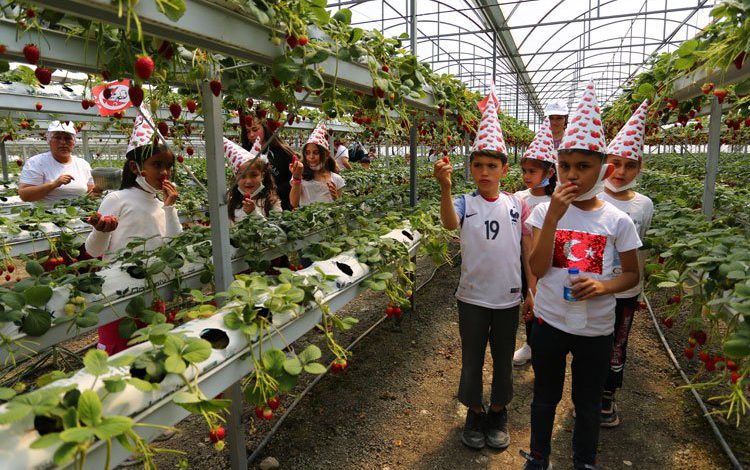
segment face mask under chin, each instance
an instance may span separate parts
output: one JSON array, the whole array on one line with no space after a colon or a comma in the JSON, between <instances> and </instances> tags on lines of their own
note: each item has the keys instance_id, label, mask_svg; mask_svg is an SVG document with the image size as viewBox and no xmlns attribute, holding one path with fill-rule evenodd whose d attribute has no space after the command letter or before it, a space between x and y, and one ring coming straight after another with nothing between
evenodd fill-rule
<instances>
[{"instance_id":1,"label":"face mask under chin","mask_svg":"<svg viewBox=\"0 0 750 470\"><path fill-rule=\"evenodd\" d=\"M577 202L585 201L589 200L595 197L604 190L605 184L605 180L610 164L602 164L597 180L593 187L585 193L578 196L573 200Z\"/></svg>"},{"instance_id":2,"label":"face mask under chin","mask_svg":"<svg viewBox=\"0 0 750 470\"><path fill-rule=\"evenodd\" d=\"M609 190L615 193L619 193L624 192L632 188L636 184L637 180L635 177L631 182L617 188L609 179L605 180L605 187Z\"/></svg>"}]
</instances>

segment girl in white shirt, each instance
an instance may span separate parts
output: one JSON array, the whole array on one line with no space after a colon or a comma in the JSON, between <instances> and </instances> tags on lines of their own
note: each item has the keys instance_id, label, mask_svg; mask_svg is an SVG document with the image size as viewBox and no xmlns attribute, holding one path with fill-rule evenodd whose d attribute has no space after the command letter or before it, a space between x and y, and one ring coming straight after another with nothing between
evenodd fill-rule
<instances>
[{"instance_id":1,"label":"girl in white shirt","mask_svg":"<svg viewBox=\"0 0 750 470\"><path fill-rule=\"evenodd\" d=\"M93 257L101 257L105 260L111 259L117 251L123 248L135 237L150 238L146 243L148 249L153 249L163 244L166 238L178 235L182 230L175 205L178 195L176 187L169 179L174 165L174 155L166 147L159 145L145 145L131 150L127 153L120 190L107 194L102 201L98 211L102 215L91 221L94 228L85 242L86 252ZM99 349L104 349L111 355L127 348L128 338L121 338L118 331L120 319L99 328Z\"/></svg>"},{"instance_id":2,"label":"girl in white shirt","mask_svg":"<svg viewBox=\"0 0 750 470\"><path fill-rule=\"evenodd\" d=\"M305 206L317 202L331 202L339 199L342 195L345 182L343 178L335 172L336 166L335 161L331 158L326 136L325 123L320 123L313 132L307 142L302 148L303 161L296 160L289 166L293 174L291 183L290 202L294 208Z\"/></svg>"},{"instance_id":3,"label":"girl in white shirt","mask_svg":"<svg viewBox=\"0 0 750 470\"><path fill-rule=\"evenodd\" d=\"M251 214L265 218L273 211L282 211L281 202L277 194L275 181L267 157L260 154L261 146L260 140L257 138L251 151L247 151L238 145L224 138L225 156L233 170L234 176L229 194L228 210L230 220L235 224Z\"/></svg>"}]
</instances>

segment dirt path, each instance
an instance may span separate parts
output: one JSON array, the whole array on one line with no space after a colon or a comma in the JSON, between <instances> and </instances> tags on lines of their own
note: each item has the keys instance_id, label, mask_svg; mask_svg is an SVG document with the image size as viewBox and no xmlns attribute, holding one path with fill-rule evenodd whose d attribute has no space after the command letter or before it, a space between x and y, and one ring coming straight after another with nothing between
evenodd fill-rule
<instances>
[{"instance_id":1,"label":"dirt path","mask_svg":"<svg viewBox=\"0 0 750 470\"><path fill-rule=\"evenodd\" d=\"M265 456L277 457L283 469L519 469L524 465L517 450L528 449L530 404L532 397L533 373L529 365L515 370L516 395L510 407L511 446L505 452L469 450L458 441L465 411L456 401L460 359L456 304L453 293L458 280L459 268L446 266L417 294L418 313L405 321L400 332L386 326L377 329L357 345L348 371L343 375L326 377L301 401L254 465L254 469ZM612 430L601 430L600 463L604 469L671 469L712 470L730 467L688 391L675 389L681 383L658 340L648 316L638 314L631 339L625 389L617 396L624 423ZM228 453L215 453L206 435L204 423L192 416L179 425L180 433L162 445L186 452L191 469L229 469ZM552 456L556 469L571 468L572 419L568 380L556 423ZM384 298L380 294L366 293L347 306L345 313L360 318L361 324L339 341L345 345L383 314ZM259 422L247 406L244 413L249 454L276 421ZM177 458L165 453L157 458L159 468L174 468ZM420 264L418 285L425 281L433 269L424 260ZM298 341L297 347L320 341L320 335L310 334ZM488 394L492 360L488 352L486 362L485 389ZM284 396L278 414L293 400L293 396ZM520 327L517 339L519 346L525 334Z\"/></svg>"}]
</instances>

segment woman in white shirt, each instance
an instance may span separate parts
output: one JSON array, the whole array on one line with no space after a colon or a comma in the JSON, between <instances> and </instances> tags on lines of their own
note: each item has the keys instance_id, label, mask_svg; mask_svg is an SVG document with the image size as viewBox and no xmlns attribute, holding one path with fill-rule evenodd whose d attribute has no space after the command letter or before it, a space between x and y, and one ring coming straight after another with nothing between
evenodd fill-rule
<instances>
[{"instance_id":1,"label":"woman in white shirt","mask_svg":"<svg viewBox=\"0 0 750 470\"><path fill-rule=\"evenodd\" d=\"M294 208L308 205L314 202L331 202L341 197L345 183L344 179L335 172L335 161L331 158L327 141L326 126L321 122L315 129L306 143L302 148L303 161L295 160L290 166L293 175L291 183L290 202Z\"/></svg>"},{"instance_id":2,"label":"woman in white shirt","mask_svg":"<svg viewBox=\"0 0 750 470\"><path fill-rule=\"evenodd\" d=\"M52 121L48 127L46 136L50 147L50 151L33 156L24 165L19 178L18 194L23 201L32 202L38 201L49 204L86 195L93 190L94 184L90 164L83 159L72 155L75 144L76 130L71 122Z\"/></svg>"},{"instance_id":3,"label":"woman in white shirt","mask_svg":"<svg viewBox=\"0 0 750 470\"><path fill-rule=\"evenodd\" d=\"M349 159L349 153L346 140L334 140L334 146L335 148L334 159L339 172L344 169L351 170L351 167Z\"/></svg>"}]
</instances>

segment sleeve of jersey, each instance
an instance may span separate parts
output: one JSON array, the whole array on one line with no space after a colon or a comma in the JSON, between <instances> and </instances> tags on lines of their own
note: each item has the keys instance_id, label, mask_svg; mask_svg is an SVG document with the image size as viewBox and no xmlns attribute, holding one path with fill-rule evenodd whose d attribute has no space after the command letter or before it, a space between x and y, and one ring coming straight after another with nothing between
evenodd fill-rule
<instances>
[{"instance_id":1,"label":"sleeve of jersey","mask_svg":"<svg viewBox=\"0 0 750 470\"><path fill-rule=\"evenodd\" d=\"M460 220L461 225L463 224L465 212L465 199L463 195L458 197L454 198L453 202L456 213Z\"/></svg>"},{"instance_id":2,"label":"sleeve of jersey","mask_svg":"<svg viewBox=\"0 0 750 470\"><path fill-rule=\"evenodd\" d=\"M525 223L529 230L533 228L542 228L548 205L543 203L536 206L532 211Z\"/></svg>"},{"instance_id":3,"label":"sleeve of jersey","mask_svg":"<svg viewBox=\"0 0 750 470\"><path fill-rule=\"evenodd\" d=\"M103 232L93 229L88 236L85 243L85 249L87 253L93 257L101 257L106 251L110 244L111 232ZM119 216L120 210L120 200L117 193L111 193L103 199L98 211L103 216L112 215Z\"/></svg>"},{"instance_id":4,"label":"sleeve of jersey","mask_svg":"<svg viewBox=\"0 0 750 470\"><path fill-rule=\"evenodd\" d=\"M531 235L532 231L531 227L527 223L527 221L530 216L531 212L525 200L518 198L521 205L521 213L522 231L522 235Z\"/></svg>"},{"instance_id":5,"label":"sleeve of jersey","mask_svg":"<svg viewBox=\"0 0 750 470\"><path fill-rule=\"evenodd\" d=\"M629 216L626 216L618 218L617 236L615 242L615 247L618 252L621 253L640 248L642 244L637 232L635 225Z\"/></svg>"}]
</instances>

